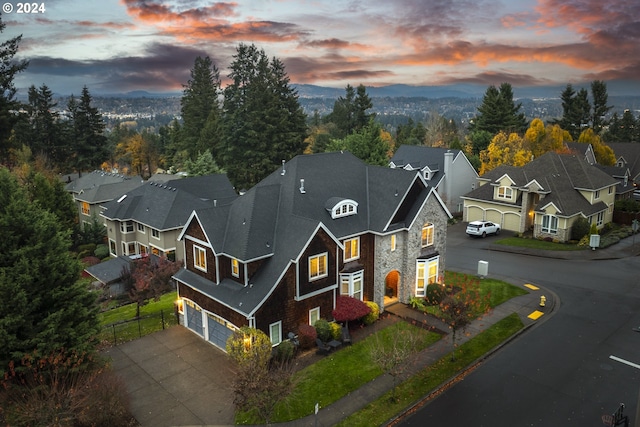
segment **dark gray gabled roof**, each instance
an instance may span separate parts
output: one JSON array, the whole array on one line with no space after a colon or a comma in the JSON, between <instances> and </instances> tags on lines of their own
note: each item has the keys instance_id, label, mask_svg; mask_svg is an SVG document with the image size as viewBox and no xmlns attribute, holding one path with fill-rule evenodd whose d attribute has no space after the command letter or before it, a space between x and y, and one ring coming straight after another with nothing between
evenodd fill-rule
<instances>
[{"instance_id":1,"label":"dark gray gabled roof","mask_svg":"<svg viewBox=\"0 0 640 427\"><path fill-rule=\"evenodd\" d=\"M602 202L591 204L580 194L578 190L585 190L594 191L606 188L617 183L615 179L596 167L588 164L580 155L566 155L549 152L520 167L505 165L500 166L486 173L481 178L491 181L467 194L463 197L494 202L493 195L494 184L506 174L513 181L516 188L523 188L534 180L541 185L546 196L540 200L535 209L539 210L551 202L561 211L563 216L571 216L581 212L585 215L589 215L607 208L606 204ZM520 205L517 201L514 205Z\"/></svg>"},{"instance_id":2,"label":"dark gray gabled roof","mask_svg":"<svg viewBox=\"0 0 640 427\"><path fill-rule=\"evenodd\" d=\"M631 173L631 179L638 181L640 180L640 143L623 143L608 143L609 147L613 149L617 161L622 160L625 162Z\"/></svg>"},{"instance_id":3,"label":"dark gray gabled roof","mask_svg":"<svg viewBox=\"0 0 640 427\"><path fill-rule=\"evenodd\" d=\"M320 228L336 240L368 232L384 233L410 224L432 190L421 179L418 172L367 165L347 151L297 156L227 206L196 210L194 217L200 221L208 238L216 253L223 253L245 262L261 258L260 267L251 278L250 286L245 287L235 282L224 285L201 284L201 279L191 281L193 273L181 272L176 277L197 288L201 287L213 298L243 313L253 313L272 291L292 261L296 261ZM357 213L334 219L326 206L343 199L350 199L357 203ZM388 228L394 217L399 226ZM225 216L224 227L220 223ZM443 211L448 212L442 204Z\"/></svg>"},{"instance_id":4,"label":"dark gray gabled roof","mask_svg":"<svg viewBox=\"0 0 640 427\"><path fill-rule=\"evenodd\" d=\"M181 228L185 223L194 209L205 208L212 205L187 192L173 187L150 182L136 188L113 200L102 205L104 211L100 214L110 220L128 221L132 220L161 231L170 229Z\"/></svg>"},{"instance_id":5,"label":"dark gray gabled roof","mask_svg":"<svg viewBox=\"0 0 640 427\"><path fill-rule=\"evenodd\" d=\"M83 190L87 190L93 188L106 184L110 184L120 182L131 179L142 181L142 177L128 177L124 175L95 170L95 171L85 174L69 183L65 186L65 190L72 193L78 193Z\"/></svg>"},{"instance_id":6,"label":"dark gray gabled roof","mask_svg":"<svg viewBox=\"0 0 640 427\"><path fill-rule=\"evenodd\" d=\"M449 152L453 153L454 160L460 154L460 150L438 147L432 147L408 145L401 145L396 152L390 161L398 168L403 168L408 165L413 169L422 170L427 167L432 171L436 171L429 182L431 186L437 187L439 182L444 178L444 167L445 153Z\"/></svg>"},{"instance_id":7,"label":"dark gray gabled roof","mask_svg":"<svg viewBox=\"0 0 640 427\"><path fill-rule=\"evenodd\" d=\"M182 178L177 178L166 182L166 185L186 191L204 200L215 200L220 204L226 204L232 201L238 196L226 174L213 174L201 176L193 176Z\"/></svg>"},{"instance_id":8,"label":"dark gray gabled roof","mask_svg":"<svg viewBox=\"0 0 640 427\"><path fill-rule=\"evenodd\" d=\"M124 268L128 268L133 259L127 256L120 256L85 268L85 271L103 284L107 285L120 280Z\"/></svg>"},{"instance_id":9,"label":"dark gray gabled roof","mask_svg":"<svg viewBox=\"0 0 640 427\"><path fill-rule=\"evenodd\" d=\"M131 178L120 182L110 183L100 185L90 188L82 190L74 195L75 199L80 201L87 202L91 204L96 204L110 201L118 198L122 195L144 184L144 181L138 178Z\"/></svg>"}]
</instances>

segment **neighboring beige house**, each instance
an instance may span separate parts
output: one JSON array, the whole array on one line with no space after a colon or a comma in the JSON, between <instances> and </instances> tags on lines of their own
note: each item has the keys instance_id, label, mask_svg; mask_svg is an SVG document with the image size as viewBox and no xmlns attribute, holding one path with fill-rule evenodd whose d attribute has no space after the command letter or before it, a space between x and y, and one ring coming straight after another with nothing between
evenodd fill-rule
<instances>
[{"instance_id":1,"label":"neighboring beige house","mask_svg":"<svg viewBox=\"0 0 640 427\"><path fill-rule=\"evenodd\" d=\"M461 197L475 187L478 174L465 155L461 150L436 147L401 145L394 155L389 164L390 168L400 168L411 171L418 170L430 186L434 187L452 214L461 213L463 208L463 201Z\"/></svg>"},{"instance_id":2,"label":"neighboring beige house","mask_svg":"<svg viewBox=\"0 0 640 427\"><path fill-rule=\"evenodd\" d=\"M503 230L518 232L532 231L535 238L550 237L559 241L571 240L571 228L575 220L582 216L600 229L612 220L617 180L598 168L587 163L581 155L564 155L551 152L543 155L522 167L517 167L505 165L497 167L478 178L479 187L464 196L464 212L463 217L464 221L487 220L500 224Z\"/></svg>"},{"instance_id":3,"label":"neighboring beige house","mask_svg":"<svg viewBox=\"0 0 640 427\"><path fill-rule=\"evenodd\" d=\"M131 177L97 170L86 174L68 183L65 187L66 191L71 193L77 208L79 223L82 227L93 222L93 219L99 219L100 212L100 205L115 199L128 191L140 186L145 182L139 176Z\"/></svg>"},{"instance_id":4,"label":"neighboring beige house","mask_svg":"<svg viewBox=\"0 0 640 427\"><path fill-rule=\"evenodd\" d=\"M179 235L193 210L206 208L232 202L237 196L226 175L220 174L187 178L164 182L150 182L122 194L116 199L101 205L102 211L101 215L105 220L110 254L114 257L146 254L150 253L159 256L165 256L172 260L184 260L183 245L177 242Z\"/></svg>"}]
</instances>

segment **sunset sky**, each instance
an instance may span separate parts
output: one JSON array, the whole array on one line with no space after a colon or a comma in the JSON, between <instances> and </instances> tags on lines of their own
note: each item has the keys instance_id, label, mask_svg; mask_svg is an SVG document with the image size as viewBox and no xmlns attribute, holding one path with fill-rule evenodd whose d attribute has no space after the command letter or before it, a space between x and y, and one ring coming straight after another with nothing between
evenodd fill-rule
<instances>
[{"instance_id":1,"label":"sunset sky","mask_svg":"<svg viewBox=\"0 0 640 427\"><path fill-rule=\"evenodd\" d=\"M292 82L337 87L362 84L376 86L400 83L414 85L444 85L463 83L486 85L510 82L514 87L525 86L579 84L596 80L629 82L629 87L640 88L640 0L254 0L227 2L176 0L44 0L45 13L17 14L17 1L9 0L14 10L1 13L6 28L0 37L4 40L22 33L18 57L30 60L29 68L15 82L21 91L28 86L45 84L58 94L79 93L85 84L93 94L145 90L153 92L181 91L197 56L210 56L218 68L225 84L227 69L239 43L252 43L282 60Z\"/></svg>"}]
</instances>

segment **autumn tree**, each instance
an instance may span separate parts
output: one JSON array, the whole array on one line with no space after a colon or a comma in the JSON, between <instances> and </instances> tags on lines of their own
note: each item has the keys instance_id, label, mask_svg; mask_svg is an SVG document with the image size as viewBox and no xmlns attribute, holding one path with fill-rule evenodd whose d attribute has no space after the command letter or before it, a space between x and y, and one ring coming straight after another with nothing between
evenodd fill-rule
<instances>
[{"instance_id":1,"label":"autumn tree","mask_svg":"<svg viewBox=\"0 0 640 427\"><path fill-rule=\"evenodd\" d=\"M153 136L147 133L142 134L136 132L126 137L116 146L116 156L120 164L128 163L131 167L132 171L137 175L149 177L153 173L154 167L158 161L158 155L153 143Z\"/></svg>"},{"instance_id":2,"label":"autumn tree","mask_svg":"<svg viewBox=\"0 0 640 427\"><path fill-rule=\"evenodd\" d=\"M184 88L183 95L181 99L181 114L183 122L177 144L176 150L184 152L182 158L193 160L200 154L208 150L217 157L222 136L221 121L221 108L219 99L221 94L221 85L219 71L208 56L203 58L198 56L191 71L191 76Z\"/></svg>"},{"instance_id":3,"label":"autumn tree","mask_svg":"<svg viewBox=\"0 0 640 427\"><path fill-rule=\"evenodd\" d=\"M180 266L178 262L172 261L164 257L159 257L151 255L147 255L135 260L130 264L128 277L125 271L123 283L129 283L128 290L130 300L136 303L136 317L140 317L140 308L152 299L156 301L164 294L173 289L172 276L179 270Z\"/></svg>"},{"instance_id":4,"label":"autumn tree","mask_svg":"<svg viewBox=\"0 0 640 427\"><path fill-rule=\"evenodd\" d=\"M397 393L397 386L402 376L411 366L410 361L416 357L422 346L422 338L418 331L416 326L404 322L400 324L405 326L394 328L387 328L377 334L373 334L369 349L369 353L372 361L382 369L384 373L391 375L393 379L393 386L390 398L391 402L397 403L398 399Z\"/></svg>"},{"instance_id":5,"label":"autumn tree","mask_svg":"<svg viewBox=\"0 0 640 427\"><path fill-rule=\"evenodd\" d=\"M14 113L20 109L19 104L16 98L17 89L15 87L14 80L17 74L25 70L28 65L28 61L24 60L15 60L15 55L17 54L22 35L20 35L0 43L0 161L7 160L9 155L10 145L10 136L19 117ZM0 32L3 32L6 25L2 20L0 15ZM16 146L12 148L20 148Z\"/></svg>"},{"instance_id":6,"label":"autumn tree","mask_svg":"<svg viewBox=\"0 0 640 427\"><path fill-rule=\"evenodd\" d=\"M287 361L271 366L272 345L268 336L260 330L246 326L236 330L226 343L226 351L230 358L235 362L237 369L233 384L234 398L234 403L237 409L241 411L253 412L260 418L260 422L269 425L271 417L276 406L279 402L289 395L292 389L292 383L291 379L292 373L291 365Z\"/></svg>"},{"instance_id":7,"label":"autumn tree","mask_svg":"<svg viewBox=\"0 0 640 427\"><path fill-rule=\"evenodd\" d=\"M62 349L70 352L91 353L95 350L96 338L99 327L95 297L79 280L82 267L79 262L69 251L71 245L70 231L62 228L56 216L36 203L32 202L13 176L5 169L0 169L0 226L3 238L3 255L0 259L0 297L3 302L0 306L0 369L4 369L12 361L16 363L36 348L45 354Z\"/></svg>"},{"instance_id":8,"label":"autumn tree","mask_svg":"<svg viewBox=\"0 0 640 427\"><path fill-rule=\"evenodd\" d=\"M276 58L269 60L263 50L259 50L255 45L240 44L230 66L229 78L232 82L224 89L222 163L219 165L225 169L230 180L237 189L248 189L279 167L282 162L304 152L306 133L306 120L295 89L291 87L282 62Z\"/></svg>"},{"instance_id":9,"label":"autumn tree","mask_svg":"<svg viewBox=\"0 0 640 427\"><path fill-rule=\"evenodd\" d=\"M362 318L371 312L371 308L362 301L355 298L343 295L339 295L336 299L335 309L332 311L332 315L335 320L339 322L343 322L347 324L351 321L357 320Z\"/></svg>"},{"instance_id":10,"label":"autumn tree","mask_svg":"<svg viewBox=\"0 0 640 427\"><path fill-rule=\"evenodd\" d=\"M507 134L503 132L499 132L492 140L487 149L480 153L480 159L482 163L480 173L483 174L492 169L503 164L515 166L522 166L532 160L533 155L528 145L527 141L516 133Z\"/></svg>"},{"instance_id":11,"label":"autumn tree","mask_svg":"<svg viewBox=\"0 0 640 427\"><path fill-rule=\"evenodd\" d=\"M448 283L447 285L451 291L443 298L439 305L441 319L448 324L452 331L452 353L451 360L455 360L455 351L457 339L456 335L459 330L465 331L467 326L475 319L490 310L490 294L481 291L479 278L466 275L460 275L452 279L452 283Z\"/></svg>"},{"instance_id":12,"label":"autumn tree","mask_svg":"<svg viewBox=\"0 0 640 427\"><path fill-rule=\"evenodd\" d=\"M614 165L616 161L615 155L612 149L602 141L602 139L590 128L588 128L579 135L578 142L583 143L590 143L593 148L597 163L603 165Z\"/></svg>"},{"instance_id":13,"label":"autumn tree","mask_svg":"<svg viewBox=\"0 0 640 427\"><path fill-rule=\"evenodd\" d=\"M558 125L549 124L545 126L541 119L536 118L531 122L529 127L525 133L524 137L533 156L536 158L550 151L556 152L560 152L564 150L564 142L572 140L568 132L564 130Z\"/></svg>"},{"instance_id":14,"label":"autumn tree","mask_svg":"<svg viewBox=\"0 0 640 427\"><path fill-rule=\"evenodd\" d=\"M454 121L443 116L434 110L428 114L425 126L425 132L424 145L431 147L449 147L452 142L458 137L458 132L457 127Z\"/></svg>"}]
</instances>

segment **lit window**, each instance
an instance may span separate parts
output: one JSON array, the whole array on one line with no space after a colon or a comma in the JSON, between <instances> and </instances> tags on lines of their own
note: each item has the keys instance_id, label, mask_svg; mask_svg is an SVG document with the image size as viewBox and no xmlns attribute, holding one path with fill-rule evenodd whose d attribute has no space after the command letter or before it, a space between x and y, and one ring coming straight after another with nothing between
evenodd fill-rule
<instances>
[{"instance_id":1,"label":"lit window","mask_svg":"<svg viewBox=\"0 0 640 427\"><path fill-rule=\"evenodd\" d=\"M82 214L87 215L87 216L90 215L90 207L89 203L85 202L82 202L82 206L81 211L82 209Z\"/></svg>"},{"instance_id":2,"label":"lit window","mask_svg":"<svg viewBox=\"0 0 640 427\"><path fill-rule=\"evenodd\" d=\"M280 344L282 340L282 323L283 322L279 321L278 322L271 324L269 328L270 334L270 338L272 346L274 346Z\"/></svg>"},{"instance_id":3,"label":"lit window","mask_svg":"<svg viewBox=\"0 0 640 427\"><path fill-rule=\"evenodd\" d=\"M237 259L232 259L231 262L232 271L232 275L235 277L239 277L239 263Z\"/></svg>"},{"instance_id":4,"label":"lit window","mask_svg":"<svg viewBox=\"0 0 640 427\"><path fill-rule=\"evenodd\" d=\"M309 324L313 326L320 318L320 307L317 307L310 310L309 311Z\"/></svg>"},{"instance_id":5,"label":"lit window","mask_svg":"<svg viewBox=\"0 0 640 427\"><path fill-rule=\"evenodd\" d=\"M359 258L359 237L353 239L345 240L344 245L344 260L345 262L357 259Z\"/></svg>"},{"instance_id":6,"label":"lit window","mask_svg":"<svg viewBox=\"0 0 640 427\"><path fill-rule=\"evenodd\" d=\"M309 280L315 280L324 277L328 276L327 263L327 254L326 253L310 257L309 258Z\"/></svg>"},{"instance_id":7,"label":"lit window","mask_svg":"<svg viewBox=\"0 0 640 427\"><path fill-rule=\"evenodd\" d=\"M145 246L141 244L139 246L139 253L143 255L148 253L148 248Z\"/></svg>"},{"instance_id":8,"label":"lit window","mask_svg":"<svg viewBox=\"0 0 640 427\"><path fill-rule=\"evenodd\" d=\"M194 267L201 270L206 271L207 271L206 260L206 250L200 247L196 246L194 246Z\"/></svg>"},{"instance_id":9,"label":"lit window","mask_svg":"<svg viewBox=\"0 0 640 427\"><path fill-rule=\"evenodd\" d=\"M439 258L438 257L428 260L418 260L416 268L416 296L421 297L426 296L426 286L429 284L435 283L437 278Z\"/></svg>"},{"instance_id":10,"label":"lit window","mask_svg":"<svg viewBox=\"0 0 640 427\"><path fill-rule=\"evenodd\" d=\"M558 219L556 216L550 215L544 215L542 219L542 233L556 234L557 232L558 223Z\"/></svg>"},{"instance_id":11,"label":"lit window","mask_svg":"<svg viewBox=\"0 0 640 427\"><path fill-rule=\"evenodd\" d=\"M392 235L391 236L391 244L390 242L391 251L395 251L396 249L396 235L394 234Z\"/></svg>"},{"instance_id":12,"label":"lit window","mask_svg":"<svg viewBox=\"0 0 640 427\"><path fill-rule=\"evenodd\" d=\"M158 248L154 247L152 247L151 250L151 252L153 255L160 256L160 250Z\"/></svg>"},{"instance_id":13,"label":"lit window","mask_svg":"<svg viewBox=\"0 0 640 427\"><path fill-rule=\"evenodd\" d=\"M430 223L426 223L423 227L422 230L421 245L423 248L426 247L433 245L434 241L434 224Z\"/></svg>"},{"instance_id":14,"label":"lit window","mask_svg":"<svg viewBox=\"0 0 640 427\"><path fill-rule=\"evenodd\" d=\"M152 238L153 237L157 239L160 239L160 234L159 230L153 229L151 229Z\"/></svg>"},{"instance_id":15,"label":"lit window","mask_svg":"<svg viewBox=\"0 0 640 427\"><path fill-rule=\"evenodd\" d=\"M340 277L341 280L340 285L340 294L352 297L362 301L363 297L363 271L361 271L351 274L342 274Z\"/></svg>"},{"instance_id":16,"label":"lit window","mask_svg":"<svg viewBox=\"0 0 640 427\"><path fill-rule=\"evenodd\" d=\"M498 188L498 198L509 199L513 198L512 197L512 187L502 186Z\"/></svg>"}]
</instances>

